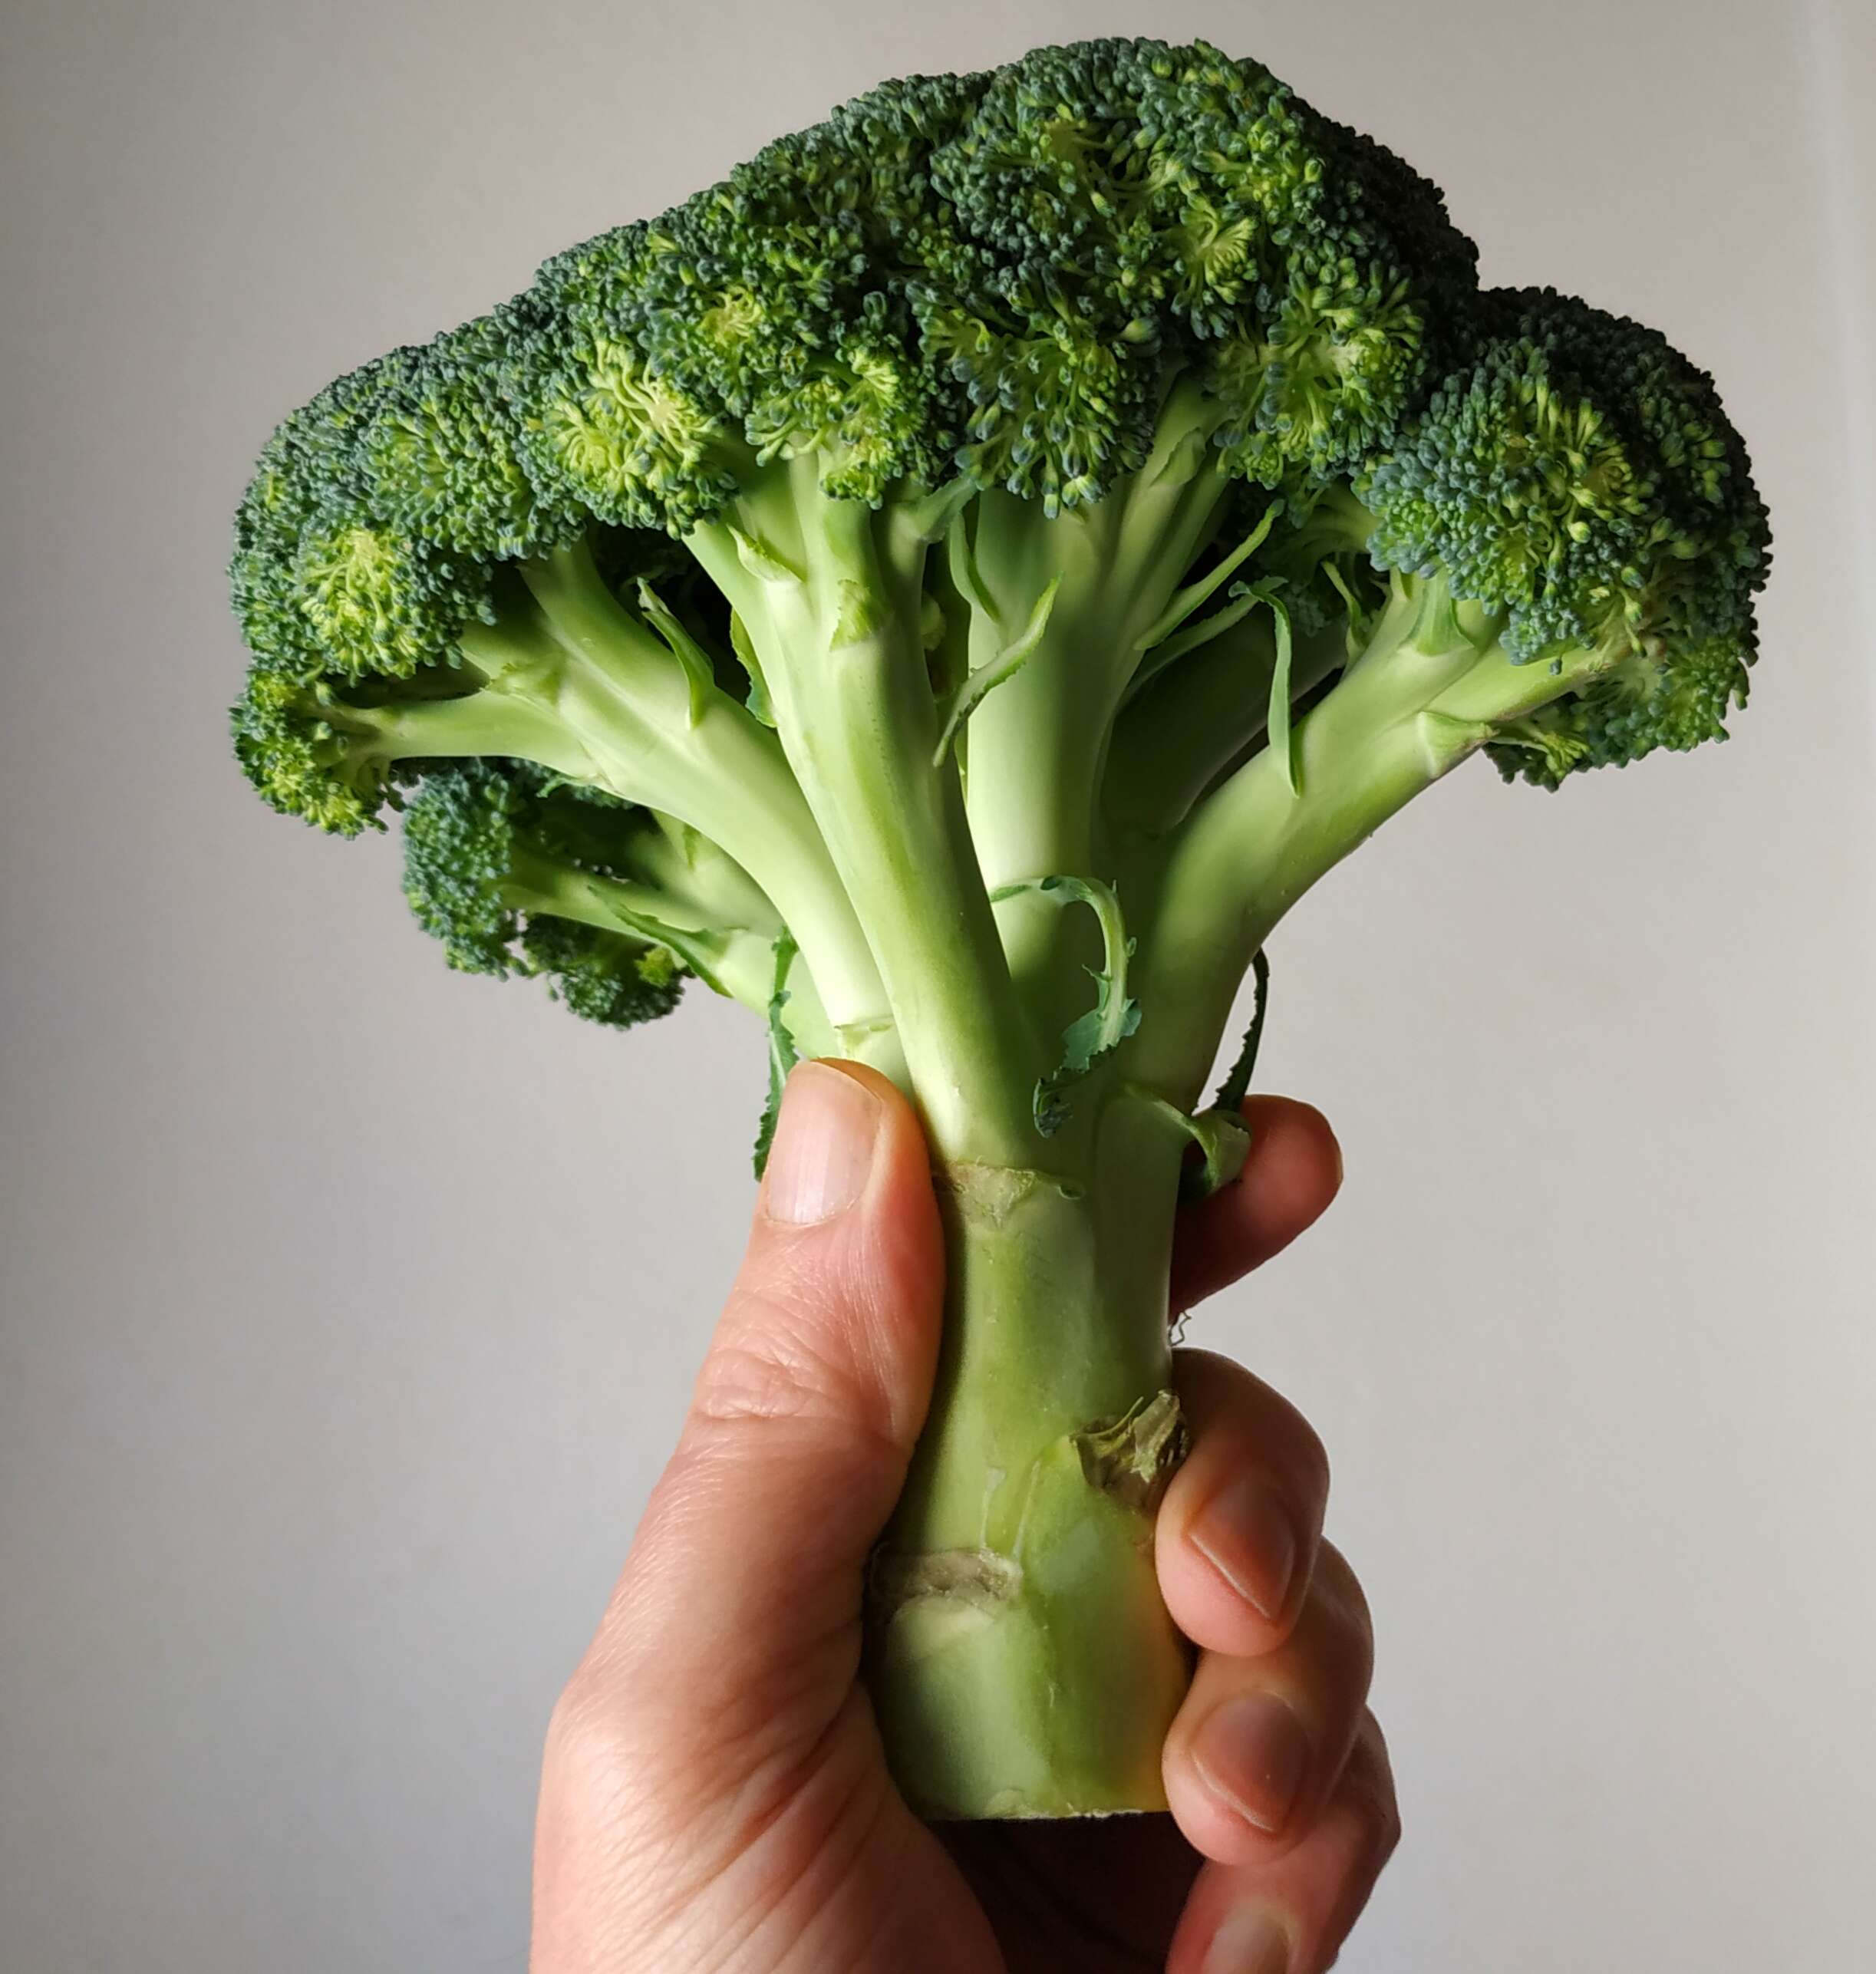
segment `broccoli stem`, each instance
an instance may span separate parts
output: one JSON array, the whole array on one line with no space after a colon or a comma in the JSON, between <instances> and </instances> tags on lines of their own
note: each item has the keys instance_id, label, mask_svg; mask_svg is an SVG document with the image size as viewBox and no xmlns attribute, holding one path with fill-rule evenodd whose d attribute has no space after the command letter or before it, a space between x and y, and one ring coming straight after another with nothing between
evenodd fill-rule
<instances>
[{"instance_id":1,"label":"broccoli stem","mask_svg":"<svg viewBox=\"0 0 1876 1974\"><path fill-rule=\"evenodd\" d=\"M1045 517L1034 503L994 489L980 496L973 515L973 560L984 605L971 610L968 651L973 671L991 662L1053 583L1059 585L1044 636L1020 671L985 697L960 741L971 826L986 882L992 890L1044 875L1068 873L1109 878L1115 874L1099 796L1116 714L1141 655L1136 644L1162 615L1214 528L1229 483L1206 456L1215 412L1193 387L1181 385L1168 400L1147 463L1096 505ZM1060 1030L1091 951L1086 925L1032 898L1017 902L998 919L1012 974L1047 1031Z\"/></svg>"},{"instance_id":2,"label":"broccoli stem","mask_svg":"<svg viewBox=\"0 0 1876 1974\"><path fill-rule=\"evenodd\" d=\"M495 626L473 626L463 638L465 655L487 681L480 693L444 704L474 708L482 751L526 757L677 819L704 835L754 881L798 941L827 1020L848 1053L898 1076L904 1066L869 947L776 737L720 689L698 688L668 647L615 599L582 545L522 566L528 600L509 605ZM507 745L494 737L504 716L510 720Z\"/></svg>"},{"instance_id":3,"label":"broccoli stem","mask_svg":"<svg viewBox=\"0 0 1876 1974\"><path fill-rule=\"evenodd\" d=\"M1041 1069L1039 1044L1015 995L968 829L954 763L933 759L939 727L917 616L898 602L902 582L879 544L891 519L823 494L810 458L757 475L735 503L737 525L707 524L689 538L694 553L736 609L757 651L786 756L866 933L903 1049L912 1090L940 1157L1020 1164L1035 1146L1028 1096Z\"/></svg>"},{"instance_id":4,"label":"broccoli stem","mask_svg":"<svg viewBox=\"0 0 1876 1974\"><path fill-rule=\"evenodd\" d=\"M1057 837L1016 839L982 812L968 819L955 757L935 747L941 722L908 582L915 558L894 514L823 496L812 461L767 469L740 493L729 516L687 538L753 643L783 748L867 931L905 1052L909 1089L926 1125L947 1230L948 1307L938 1387L905 1498L882 1546L871 1602L870 1676L891 1760L908 1798L932 1816L1054 1815L1162 1807L1159 1751L1188 1679L1187 1653L1162 1606L1151 1557L1152 1506L1184 1442L1171 1376L1165 1298L1182 1134L1146 1106L1103 1103L1112 1078L1105 1065L1072 1086L1063 1127L1044 1138L1035 1120L1036 1087L1062 1060L1056 1002L1084 1011L1094 990L1078 965L1021 985L1012 979L984 875L986 866L1037 879L1055 873L1019 868L1023 856L1087 850L1102 735L1090 735L1086 773L1063 784ZM1126 666L1111 624L1083 656L1110 652L1116 698ZM1045 804L1034 785L1011 812L1011 831ZM1006 638L1032 613L1034 596L997 617ZM987 695L986 708L1016 689L1021 674ZM1165 607L1142 592L1142 623Z\"/></svg>"},{"instance_id":5,"label":"broccoli stem","mask_svg":"<svg viewBox=\"0 0 1876 1974\"><path fill-rule=\"evenodd\" d=\"M1182 1136L1143 1106L1111 1105L1074 1169L1040 1171L952 1161L938 1168L949 1246L947 1318L938 1388L905 1493L875 1562L869 1598L869 1680L895 1778L915 1808L931 1817L1057 1817L1163 1808L1161 1747L1189 1676L1189 1651L1163 1609L1152 1560L1152 1511L1185 1445L1183 1425L1171 1387L1166 1281Z\"/></svg>"},{"instance_id":6,"label":"broccoli stem","mask_svg":"<svg viewBox=\"0 0 1876 1974\"><path fill-rule=\"evenodd\" d=\"M1138 992L1145 1008L1178 1008L1179 1020L1143 1022L1129 1061L1133 1079L1184 1109L1195 1103L1238 987L1253 954L1296 900L1396 811L1492 739L1498 723L1550 701L1582 681L1591 656L1554 671L1544 664L1514 664L1497 641L1501 622L1469 605L1454 603L1442 579L1396 575L1391 601L1345 675L1297 727L1297 788L1291 789L1283 760L1269 749L1255 754L1204 799L1157 854L1142 941Z\"/></svg>"},{"instance_id":7,"label":"broccoli stem","mask_svg":"<svg viewBox=\"0 0 1876 1974\"><path fill-rule=\"evenodd\" d=\"M1259 609L1234 628L1162 674L1123 713L1114 733L1105 780L1111 826L1121 839L1155 839L1177 825L1219 775L1263 734L1276 651L1271 615ZM1301 697L1345 663L1346 626L1339 621L1297 643L1291 674L1292 697Z\"/></svg>"},{"instance_id":8,"label":"broccoli stem","mask_svg":"<svg viewBox=\"0 0 1876 1974\"><path fill-rule=\"evenodd\" d=\"M454 697L412 700L374 707L334 703L325 713L328 723L341 737L348 759L383 767L410 760L460 760L496 755L528 760L571 779L594 779L594 765L585 747L548 707L483 690Z\"/></svg>"},{"instance_id":9,"label":"broccoli stem","mask_svg":"<svg viewBox=\"0 0 1876 1974\"><path fill-rule=\"evenodd\" d=\"M503 903L529 914L546 914L654 944L668 944L709 987L757 1012L766 1010L770 990L774 931L724 924L700 912L681 895L560 863L526 851L516 854L508 878L500 887Z\"/></svg>"}]
</instances>

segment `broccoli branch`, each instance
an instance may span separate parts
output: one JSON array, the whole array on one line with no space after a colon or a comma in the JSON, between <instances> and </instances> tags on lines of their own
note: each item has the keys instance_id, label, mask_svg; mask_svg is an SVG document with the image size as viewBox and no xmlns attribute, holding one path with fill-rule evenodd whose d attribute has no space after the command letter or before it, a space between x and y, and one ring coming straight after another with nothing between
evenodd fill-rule
<instances>
[{"instance_id":1,"label":"broccoli branch","mask_svg":"<svg viewBox=\"0 0 1876 1974\"><path fill-rule=\"evenodd\" d=\"M1116 725L1103 786L1109 826L1128 858L1178 825L1213 783L1260 740L1264 733L1277 652L1271 615L1256 609L1218 636L1169 667L1126 707ZM1339 621L1297 642L1290 681L1292 697L1299 700L1346 662L1346 628Z\"/></svg>"},{"instance_id":2,"label":"broccoli branch","mask_svg":"<svg viewBox=\"0 0 1876 1974\"><path fill-rule=\"evenodd\" d=\"M465 743L447 749L527 759L689 824L749 875L797 939L833 1027L854 1052L889 1070L898 1065L879 979L858 921L776 739L743 705L681 661L664 640L614 598L583 544L519 566L526 598L508 600L496 624L470 625L462 639L465 657L484 680L483 690L465 700L399 710L427 740L430 729L450 726L441 707L459 707Z\"/></svg>"},{"instance_id":3,"label":"broccoli branch","mask_svg":"<svg viewBox=\"0 0 1876 1974\"><path fill-rule=\"evenodd\" d=\"M1444 579L1394 575L1390 603L1341 680L1296 727L1297 784L1276 750L1265 747L1227 777L1172 835L1157 870L1141 992L1143 1004L1179 1012L1143 1030L1132 1066L1135 1079L1187 1108L1195 1099L1245 969L1283 915L1316 882L1412 799L1532 712L1582 687L1611 664L1610 653L1583 647L1542 662L1516 662L1500 643L1503 618L1454 599Z\"/></svg>"},{"instance_id":4,"label":"broccoli branch","mask_svg":"<svg viewBox=\"0 0 1876 1974\"><path fill-rule=\"evenodd\" d=\"M926 665L918 608L907 606L903 542L891 542L889 518L823 493L811 456L757 474L724 519L695 529L689 545L736 611L757 651L783 750L870 941L914 1081L938 1145L948 1153L1014 1163L1029 1157L1034 1141L1024 1094L1035 1079L1037 1045L1012 987L965 814L956 763L938 753L940 717Z\"/></svg>"},{"instance_id":5,"label":"broccoli branch","mask_svg":"<svg viewBox=\"0 0 1876 1974\"><path fill-rule=\"evenodd\" d=\"M519 850L513 856L508 878L498 888L502 901L512 910L530 915L548 915L666 947L710 988L760 1013L768 1004L773 944L783 928L758 892L751 901L754 909L704 905L681 883L657 884L611 876L534 852Z\"/></svg>"}]
</instances>

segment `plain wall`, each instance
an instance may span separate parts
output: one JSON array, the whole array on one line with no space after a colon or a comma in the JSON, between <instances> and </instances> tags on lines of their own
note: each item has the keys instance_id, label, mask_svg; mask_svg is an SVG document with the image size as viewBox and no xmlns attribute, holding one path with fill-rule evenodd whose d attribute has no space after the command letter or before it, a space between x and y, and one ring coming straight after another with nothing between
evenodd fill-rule
<instances>
[{"instance_id":1,"label":"plain wall","mask_svg":"<svg viewBox=\"0 0 1876 1974\"><path fill-rule=\"evenodd\" d=\"M1240 1353L1313 1415L1337 1462L1332 1528L1370 1585L1409 1837L1344 1966L1357 1974L1871 1968L1872 1720L1873 994L1873 154L1856 121L1876 85L1876 36L1853 0L1761 7L1705 0L1344 0L1333 8L1041 0L499 6L488 0L11 0L1 27L0 1007L0 1967L37 1974L464 1974L519 1966L539 1735L620 1560L739 1248L763 1051L754 1024L699 993L661 1028L621 1040L577 1026L534 990L453 977L404 912L391 843L331 842L263 812L227 760L223 717L242 664L223 585L231 511L266 429L333 373L512 293L548 252L671 201L882 74L989 64L1043 41L1142 29L1260 54L1329 112L1375 131L1444 184L1495 282L1551 282L1656 322L1716 372L1754 449L1779 537L1756 694L1731 745L1541 795L1469 769L1392 826L1281 933L1264 1082L1320 1102L1347 1146L1347 1194L1319 1233L1195 1321L1194 1338Z\"/></svg>"}]
</instances>

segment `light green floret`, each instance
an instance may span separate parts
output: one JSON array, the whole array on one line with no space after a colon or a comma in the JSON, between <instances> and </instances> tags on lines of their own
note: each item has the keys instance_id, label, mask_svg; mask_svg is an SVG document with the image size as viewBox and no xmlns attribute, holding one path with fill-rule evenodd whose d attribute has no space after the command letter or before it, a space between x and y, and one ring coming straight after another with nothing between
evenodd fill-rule
<instances>
[{"instance_id":1,"label":"light green floret","mask_svg":"<svg viewBox=\"0 0 1876 1974\"><path fill-rule=\"evenodd\" d=\"M574 1012L618 1027L668 1012L691 976L756 1013L773 1100L800 1056L858 1058L899 1082L922 1118L948 1234L948 1320L936 1399L869 1595L868 1676L896 1775L933 1815L1050 1816L1160 1807L1159 1751L1189 1666L1155 1587L1152 1511L1184 1447L1165 1317L1178 1201L1230 1181L1246 1155L1241 1107L1258 1029L1211 1104L1204 1096L1241 986L1287 911L1390 816L1477 753L1541 786L1716 737L1745 692L1769 538L1744 450L1706 377L1651 331L1546 290L1485 291L1439 193L1387 150L1321 116L1261 67L1205 46L1114 40L1040 51L988 74L889 83L763 151L716 187L558 255L512 302L338 380L269 440L238 519L232 587L254 663L234 720L239 758L265 800L346 836L404 807L410 902L459 970L542 977Z\"/></svg>"}]
</instances>

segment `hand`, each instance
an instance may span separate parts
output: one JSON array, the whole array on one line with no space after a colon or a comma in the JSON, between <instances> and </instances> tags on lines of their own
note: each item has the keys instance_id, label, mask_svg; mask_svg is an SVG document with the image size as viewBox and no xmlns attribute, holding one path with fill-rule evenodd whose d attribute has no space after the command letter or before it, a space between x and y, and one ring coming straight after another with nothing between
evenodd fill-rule
<instances>
[{"instance_id":1,"label":"hand","mask_svg":"<svg viewBox=\"0 0 1876 1974\"><path fill-rule=\"evenodd\" d=\"M532 1974L982 1974L1171 1969L1173 1974L1315 1974L1332 1961L1393 1846L1397 1829L1385 1750L1365 1702L1372 1645L1367 1610L1351 1570L1320 1535L1328 1477L1320 1443L1298 1414L1245 1370L1207 1353L1179 1351L1175 1375L1195 1442L1159 1513L1156 1555L1169 1610L1202 1654L1165 1752L1170 1814L1058 1824L922 1824L892 1786L859 1672L865 1561L895 1502L928 1399L941 1320L942 1247L924 1144L912 1111L885 1080L860 1067L810 1063L791 1076L748 1253L702 1369L678 1448L656 1487L599 1632L559 1703L549 1736L537 1834ZM1326 1122L1304 1105L1260 1098L1248 1106L1255 1140L1241 1179L1183 1217L1173 1299L1182 1308L1269 1257L1320 1214L1339 1184L1339 1156Z\"/></svg>"}]
</instances>

